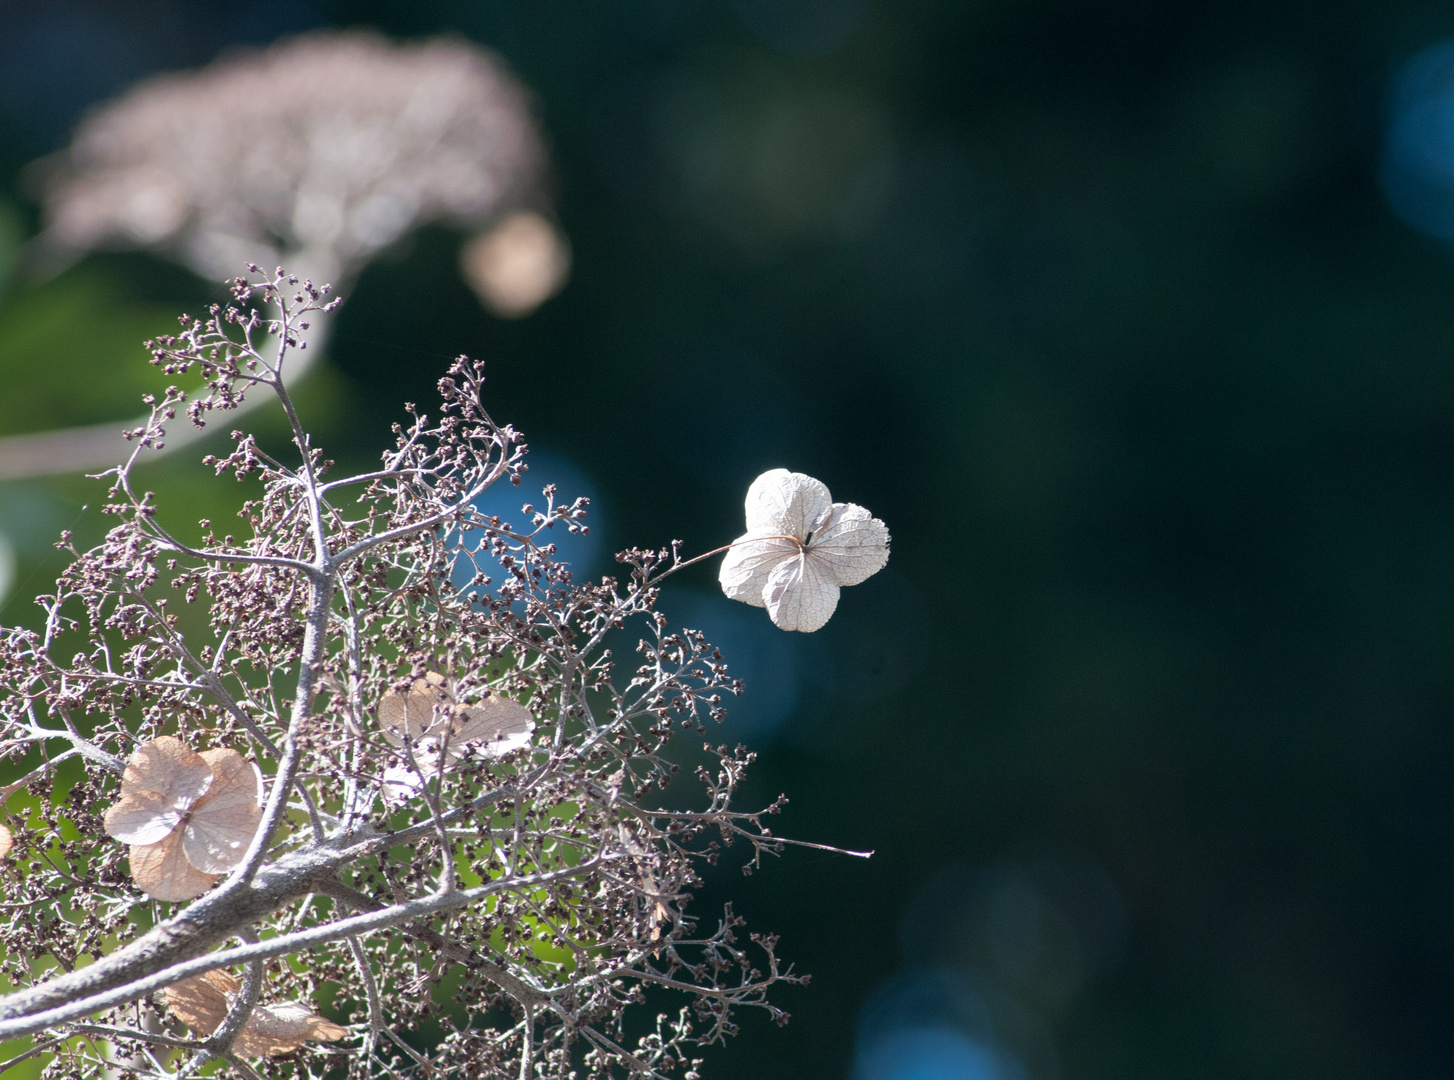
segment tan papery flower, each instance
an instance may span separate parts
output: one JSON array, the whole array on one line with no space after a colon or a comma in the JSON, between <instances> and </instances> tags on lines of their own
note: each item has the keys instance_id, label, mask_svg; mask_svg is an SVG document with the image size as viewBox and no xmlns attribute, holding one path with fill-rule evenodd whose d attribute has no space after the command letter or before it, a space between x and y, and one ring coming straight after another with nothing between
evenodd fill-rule
<instances>
[{"instance_id":1,"label":"tan papery flower","mask_svg":"<svg viewBox=\"0 0 1454 1080\"><path fill-rule=\"evenodd\" d=\"M164 736L141 745L128 760L122 780L122 798L105 812L104 823L109 835L130 845L130 865L135 883L154 898L172 901L190 899L209 889L221 874L239 865L259 825L262 812L260 801L262 782L259 770L233 749L216 749L195 753L173 736Z\"/></svg>"},{"instance_id":2,"label":"tan papery flower","mask_svg":"<svg viewBox=\"0 0 1454 1080\"><path fill-rule=\"evenodd\" d=\"M255 1007L232 1046L232 1052L243 1057L273 1056L298 1050L306 1041L336 1041L348 1036L348 1030L313 1013L303 1004L288 1002ZM163 990L162 996L166 1004L191 1031L205 1038L211 1036L223 1022L233 999L240 991L239 979L220 969L183 980Z\"/></svg>"},{"instance_id":3,"label":"tan papery flower","mask_svg":"<svg viewBox=\"0 0 1454 1080\"><path fill-rule=\"evenodd\" d=\"M10 829L4 825L0 825L0 858L7 856L13 846L13 835Z\"/></svg>"}]
</instances>

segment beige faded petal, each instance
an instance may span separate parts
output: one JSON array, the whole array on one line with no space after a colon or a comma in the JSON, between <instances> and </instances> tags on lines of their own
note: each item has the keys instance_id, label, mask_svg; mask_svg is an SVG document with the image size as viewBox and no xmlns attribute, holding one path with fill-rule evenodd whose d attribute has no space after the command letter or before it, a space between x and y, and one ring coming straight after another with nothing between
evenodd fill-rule
<instances>
[{"instance_id":1,"label":"beige faded petal","mask_svg":"<svg viewBox=\"0 0 1454 1080\"><path fill-rule=\"evenodd\" d=\"M203 752L202 756L213 770L216 780L211 791L195 804L183 832L183 849L187 859L196 869L213 874L225 872L240 864L261 820L261 779L256 767L232 749L216 749Z\"/></svg>"},{"instance_id":2,"label":"beige faded petal","mask_svg":"<svg viewBox=\"0 0 1454 1080\"><path fill-rule=\"evenodd\" d=\"M6 826L0 824L0 858L4 858L9 853L13 846L13 835L10 829Z\"/></svg>"},{"instance_id":3,"label":"beige faded petal","mask_svg":"<svg viewBox=\"0 0 1454 1080\"><path fill-rule=\"evenodd\" d=\"M793 541L755 533L749 533L736 540L726 554L719 572L719 581L726 596L759 607L766 606L765 593L769 576L775 568L785 562L796 558L800 550L799 545Z\"/></svg>"},{"instance_id":4,"label":"beige faded petal","mask_svg":"<svg viewBox=\"0 0 1454 1080\"><path fill-rule=\"evenodd\" d=\"M493 694L478 703L463 709L463 716L456 719L454 731L447 744L447 749L452 755L465 753L467 748L470 752L481 752L489 756L501 756L529 745L535 726L533 714L525 705L506 697Z\"/></svg>"},{"instance_id":5,"label":"beige faded petal","mask_svg":"<svg viewBox=\"0 0 1454 1080\"><path fill-rule=\"evenodd\" d=\"M431 671L423 678L416 680L407 693L390 692L382 696L377 707L377 713L382 732L387 740L396 745L402 745L406 731L411 740L417 740L439 728L434 706L450 701L443 677Z\"/></svg>"},{"instance_id":6,"label":"beige faded petal","mask_svg":"<svg viewBox=\"0 0 1454 1080\"><path fill-rule=\"evenodd\" d=\"M233 1045L233 1052L245 1057L276 1055L296 1050L306 1041L335 1041L349 1035L348 1030L313 1013L306 1006L295 1003L256 1006ZM240 990L240 981L228 972L219 969L183 980L163 990L162 996L166 1004L191 1031L204 1038L212 1035L222 1023L233 1000Z\"/></svg>"},{"instance_id":7,"label":"beige faded petal","mask_svg":"<svg viewBox=\"0 0 1454 1080\"><path fill-rule=\"evenodd\" d=\"M774 469L759 475L749 488L745 504L748 534L782 534L804 541L816 522L831 509L832 501L828 488L822 482L804 474L791 472L785 469Z\"/></svg>"},{"instance_id":8,"label":"beige faded petal","mask_svg":"<svg viewBox=\"0 0 1454 1080\"><path fill-rule=\"evenodd\" d=\"M862 582L885 566L889 556L889 532L884 522L872 516L868 510L854 504L834 504L831 513L815 532L807 548L809 561L823 568L826 575L840 586L854 585Z\"/></svg>"},{"instance_id":9,"label":"beige faded petal","mask_svg":"<svg viewBox=\"0 0 1454 1080\"><path fill-rule=\"evenodd\" d=\"M163 736L140 745L127 761L122 780L122 796L141 791L153 791L165 796L176 806L184 808L203 795L212 785L213 773L205 760L173 736Z\"/></svg>"},{"instance_id":10,"label":"beige faded petal","mask_svg":"<svg viewBox=\"0 0 1454 1080\"><path fill-rule=\"evenodd\" d=\"M228 1010L230 997L240 990L240 982L228 972L219 969L185 979L164 989L162 995L164 1002L191 1031L205 1038L211 1035L222 1023Z\"/></svg>"},{"instance_id":11,"label":"beige faded petal","mask_svg":"<svg viewBox=\"0 0 1454 1080\"><path fill-rule=\"evenodd\" d=\"M258 1006L245 1024L233 1047L234 1052L245 1057L271 1056L290 1052L301 1047L305 1041L335 1041L349 1035L347 1029L323 1019L301 1004L290 1002Z\"/></svg>"},{"instance_id":12,"label":"beige faded petal","mask_svg":"<svg viewBox=\"0 0 1454 1080\"><path fill-rule=\"evenodd\" d=\"M816 631L828 621L836 607L840 590L838 585L812 560L805 556L779 565L770 576L765 594L767 610L773 623L783 630L806 632Z\"/></svg>"},{"instance_id":13,"label":"beige faded petal","mask_svg":"<svg viewBox=\"0 0 1454 1080\"><path fill-rule=\"evenodd\" d=\"M182 849L181 829L159 842L149 845L131 847L129 853L132 876L138 887L156 899L174 901L191 899L208 890L216 881L219 875L199 871L189 863Z\"/></svg>"},{"instance_id":14,"label":"beige faded petal","mask_svg":"<svg viewBox=\"0 0 1454 1080\"><path fill-rule=\"evenodd\" d=\"M135 845L149 845L159 842L171 833L181 821L184 811L173 805L170 799L154 791L141 790L128 794L106 811L103 821L107 834L122 842Z\"/></svg>"},{"instance_id":15,"label":"beige faded petal","mask_svg":"<svg viewBox=\"0 0 1454 1080\"><path fill-rule=\"evenodd\" d=\"M396 806L417 795L423 787L424 779L437 775L438 755L426 755L415 749L415 758L423 775L401 762L390 764L384 771L380 789L386 805Z\"/></svg>"}]
</instances>

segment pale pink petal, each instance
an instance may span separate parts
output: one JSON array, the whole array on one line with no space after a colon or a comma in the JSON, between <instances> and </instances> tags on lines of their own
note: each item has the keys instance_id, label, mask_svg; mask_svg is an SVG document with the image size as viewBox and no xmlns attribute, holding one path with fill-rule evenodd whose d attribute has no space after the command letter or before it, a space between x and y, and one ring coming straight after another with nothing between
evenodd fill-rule
<instances>
[{"instance_id":1,"label":"pale pink petal","mask_svg":"<svg viewBox=\"0 0 1454 1080\"><path fill-rule=\"evenodd\" d=\"M868 510L854 504L834 504L832 511L814 533L807 547L809 561L821 567L828 578L842 586L854 585L862 582L885 566L889 556L889 532L884 522L872 516Z\"/></svg>"},{"instance_id":2,"label":"pale pink petal","mask_svg":"<svg viewBox=\"0 0 1454 1080\"><path fill-rule=\"evenodd\" d=\"M156 844L142 846L131 846L129 855L132 875L138 887L157 899L171 901L187 900L200 895L215 883L219 875L199 871L189 863L182 850L181 829Z\"/></svg>"},{"instance_id":3,"label":"pale pink petal","mask_svg":"<svg viewBox=\"0 0 1454 1080\"><path fill-rule=\"evenodd\" d=\"M822 482L804 474L791 472L785 469L774 469L760 475L749 488L745 504L748 533L785 535L804 541L814 523L830 509L832 501L828 488Z\"/></svg>"},{"instance_id":4,"label":"pale pink petal","mask_svg":"<svg viewBox=\"0 0 1454 1080\"><path fill-rule=\"evenodd\" d=\"M122 796L141 791L153 791L167 797L175 807L185 808L207 791L213 783L213 773L205 760L173 736L163 736L140 745L128 760L122 779Z\"/></svg>"},{"instance_id":5,"label":"pale pink petal","mask_svg":"<svg viewBox=\"0 0 1454 1080\"><path fill-rule=\"evenodd\" d=\"M302 1004L290 1002L258 1006L244 1026L233 1048L236 1053L244 1057L272 1056L291 1052L301 1047L305 1041L335 1041L348 1035L347 1029L319 1017Z\"/></svg>"},{"instance_id":6,"label":"pale pink petal","mask_svg":"<svg viewBox=\"0 0 1454 1080\"><path fill-rule=\"evenodd\" d=\"M463 709L463 717L457 720L454 734L448 739L447 748L451 753L477 752L490 756L501 756L529 745L535 726L533 714L525 705L503 696L493 694L478 703Z\"/></svg>"},{"instance_id":7,"label":"pale pink petal","mask_svg":"<svg viewBox=\"0 0 1454 1080\"><path fill-rule=\"evenodd\" d=\"M154 791L143 790L128 794L106 811L103 821L107 834L122 842L135 845L147 845L159 842L171 833L181 821L184 811L174 806L170 799Z\"/></svg>"},{"instance_id":8,"label":"pale pink petal","mask_svg":"<svg viewBox=\"0 0 1454 1080\"><path fill-rule=\"evenodd\" d=\"M391 692L382 696L377 707L377 713L382 732L387 740L395 745L402 745L406 731L411 740L418 740L440 729L441 725L434 706L448 703L450 699L443 677L430 671L424 678L415 680L409 692L403 694Z\"/></svg>"},{"instance_id":9,"label":"pale pink petal","mask_svg":"<svg viewBox=\"0 0 1454 1080\"><path fill-rule=\"evenodd\" d=\"M765 593L769 576L775 567L786 561L796 558L800 549L797 543L788 539L764 538L759 533L749 533L735 541L725 556L719 572L719 581L726 596L759 607L766 606Z\"/></svg>"},{"instance_id":10,"label":"pale pink petal","mask_svg":"<svg viewBox=\"0 0 1454 1080\"><path fill-rule=\"evenodd\" d=\"M189 977L162 990L163 1000L191 1031L205 1038L211 1035L221 1024L229 1008L229 997L239 992L240 984L236 978L224 970L217 969L198 976Z\"/></svg>"},{"instance_id":11,"label":"pale pink petal","mask_svg":"<svg viewBox=\"0 0 1454 1080\"><path fill-rule=\"evenodd\" d=\"M803 556L782 563L772 571L765 592L766 606L771 619L779 628L790 631L811 632L821 628L831 616L837 604L840 588L813 560Z\"/></svg>"},{"instance_id":12,"label":"pale pink petal","mask_svg":"<svg viewBox=\"0 0 1454 1080\"><path fill-rule=\"evenodd\" d=\"M255 804L261 801L262 779L259 770L238 752L229 748L220 748L201 752L199 756L206 761L213 773L215 781L206 798L197 800L199 806L216 799L225 792L250 798Z\"/></svg>"},{"instance_id":13,"label":"pale pink petal","mask_svg":"<svg viewBox=\"0 0 1454 1080\"><path fill-rule=\"evenodd\" d=\"M204 751L201 755L214 771L215 781L213 788L195 804L183 833L183 852L195 868L207 873L220 873L231 869L241 862L261 820L261 777L256 767L235 750L224 748Z\"/></svg>"},{"instance_id":14,"label":"pale pink petal","mask_svg":"<svg viewBox=\"0 0 1454 1080\"><path fill-rule=\"evenodd\" d=\"M4 825L0 825L0 858L4 858L9 853L13 846L13 835L10 829Z\"/></svg>"}]
</instances>

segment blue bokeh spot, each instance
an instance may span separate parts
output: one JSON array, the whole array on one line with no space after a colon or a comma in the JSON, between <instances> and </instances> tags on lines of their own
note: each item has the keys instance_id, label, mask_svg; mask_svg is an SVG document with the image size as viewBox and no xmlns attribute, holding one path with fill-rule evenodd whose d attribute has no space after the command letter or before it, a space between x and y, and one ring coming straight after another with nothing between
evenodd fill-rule
<instances>
[{"instance_id":1,"label":"blue bokeh spot","mask_svg":"<svg viewBox=\"0 0 1454 1080\"><path fill-rule=\"evenodd\" d=\"M1426 49L1407 62L1395 76L1390 90L1388 123L1380 170L1380 182L1393 210L1403 220L1426 233L1446 241L1454 241L1454 42L1444 42Z\"/></svg>"}]
</instances>

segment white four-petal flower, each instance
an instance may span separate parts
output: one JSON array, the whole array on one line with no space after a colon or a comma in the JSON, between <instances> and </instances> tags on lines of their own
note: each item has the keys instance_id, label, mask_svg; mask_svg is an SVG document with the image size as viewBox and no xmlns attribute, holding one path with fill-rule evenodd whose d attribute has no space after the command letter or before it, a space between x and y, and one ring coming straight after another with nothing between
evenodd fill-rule
<instances>
[{"instance_id":1,"label":"white four-petal flower","mask_svg":"<svg viewBox=\"0 0 1454 1080\"><path fill-rule=\"evenodd\" d=\"M749 488L746 500L747 533L732 543L718 575L726 596L767 609L772 622L784 630L811 632L822 627L835 610L841 586L860 583L885 566L889 555L889 533L885 524L859 505L833 502L827 486L810 476L776 468L759 476Z\"/></svg>"}]
</instances>

